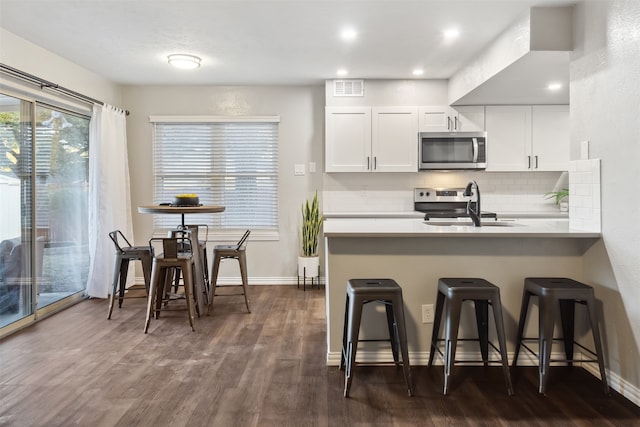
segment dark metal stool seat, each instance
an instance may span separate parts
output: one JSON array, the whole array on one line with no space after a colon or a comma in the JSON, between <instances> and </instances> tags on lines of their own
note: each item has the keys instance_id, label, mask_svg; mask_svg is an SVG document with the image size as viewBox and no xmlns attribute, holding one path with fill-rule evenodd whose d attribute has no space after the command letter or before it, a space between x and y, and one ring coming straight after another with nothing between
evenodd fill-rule
<instances>
[{"instance_id":1,"label":"dark metal stool seat","mask_svg":"<svg viewBox=\"0 0 640 427\"><path fill-rule=\"evenodd\" d=\"M145 299L149 292L151 271L152 267L151 254L151 249L147 246L132 246L120 230L116 230L108 233L115 246L115 265L108 311L108 319L110 319L112 314L116 292L118 292L118 307L121 308L125 296L126 284L130 261L141 260L146 294Z\"/></svg>"},{"instance_id":2,"label":"dark metal stool seat","mask_svg":"<svg viewBox=\"0 0 640 427\"><path fill-rule=\"evenodd\" d=\"M444 383L443 394L448 393L452 368L455 363L476 363L476 361L456 361L455 357L457 342L466 340L479 341L483 364L487 367L489 363L502 363L503 373L507 387L508 395L514 395L509 370L500 293L500 289L488 281L478 278L440 278L438 284L438 290L435 315L431 340L431 348L428 366L432 366L436 350L442 355L437 343L444 340ZM478 339L457 339L461 313L462 303L469 300L474 301L478 335ZM488 340L488 305L492 305L499 348ZM497 361L489 360L488 350L490 346L500 353L501 360ZM438 339L441 320L444 311L445 320L445 339ZM444 310L444 302L448 302Z\"/></svg>"},{"instance_id":3,"label":"dark metal stool seat","mask_svg":"<svg viewBox=\"0 0 640 427\"><path fill-rule=\"evenodd\" d=\"M413 388L410 370L402 293L402 289L393 279L350 279L347 284L347 289L342 351L339 369L345 369L345 381L344 396L348 397L353 375L353 369L355 365L357 346L358 341L390 341L395 366L402 364L404 376L408 389L409 396L413 396ZM389 340L358 340L363 305L371 302L381 302L385 304L389 336ZM401 361L398 354L399 349L401 354Z\"/></svg>"},{"instance_id":4,"label":"dark metal stool seat","mask_svg":"<svg viewBox=\"0 0 640 427\"><path fill-rule=\"evenodd\" d=\"M248 284L246 258L246 248L245 243L250 234L250 230L246 230L244 234L236 244L230 245L218 245L214 246L214 252L213 267L211 283L211 291L209 295L208 313L212 314L214 298L217 296L232 296L243 295L247 311L251 313L248 297ZM224 259L234 259L238 260L241 275L242 285L224 285L224 287L242 287L242 293L224 294L216 294L217 282L220 262Z\"/></svg>"},{"instance_id":5,"label":"dark metal stool seat","mask_svg":"<svg viewBox=\"0 0 640 427\"><path fill-rule=\"evenodd\" d=\"M550 364L554 362L566 362L571 367L573 363L574 344L578 346L596 358L587 360L580 360L581 363L598 363L601 377L606 395L610 393L607 381L603 357L603 353L596 311L594 292L592 287L568 278L555 278L551 277L535 278L525 278L513 365L516 366L521 346L537 357L539 366L539 394L545 394ZM574 341L575 303L586 305L595 348L595 353ZM525 323L529 307L529 302L532 296L538 297L539 310L538 331L538 338L523 337ZM566 359L562 360L551 360L551 353L553 340L562 340L564 344ZM559 305L563 337L558 339L554 339L555 308ZM526 341L538 341L538 354L527 346Z\"/></svg>"}]
</instances>

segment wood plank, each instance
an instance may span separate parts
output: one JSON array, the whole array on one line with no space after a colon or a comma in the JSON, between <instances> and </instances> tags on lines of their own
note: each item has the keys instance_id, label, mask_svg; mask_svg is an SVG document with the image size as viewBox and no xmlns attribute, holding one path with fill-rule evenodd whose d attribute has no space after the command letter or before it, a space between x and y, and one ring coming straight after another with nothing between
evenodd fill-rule
<instances>
[{"instance_id":1,"label":"wood plank","mask_svg":"<svg viewBox=\"0 0 640 427\"><path fill-rule=\"evenodd\" d=\"M252 314L246 312L242 296L216 299L214 315L196 319L196 332L191 332L185 311L163 312L160 319L152 320L149 334L143 334L145 303L144 299L125 299L122 309L115 308L111 321L106 319L108 301L91 298L0 341L0 426L57 426L80 425L103 426L333 426L337 425L440 426L634 426L640 424L640 409L615 392L609 399L603 395L600 382L582 369L552 368L547 397L537 394L537 368L521 367L514 370L515 397L508 397L500 368L455 366L450 396L442 396L443 367L412 366L416 397L407 397L402 370L389 366L356 366L350 399L342 397L344 373L326 365L326 322L323 290L299 290L292 286L250 286Z\"/></svg>"}]
</instances>

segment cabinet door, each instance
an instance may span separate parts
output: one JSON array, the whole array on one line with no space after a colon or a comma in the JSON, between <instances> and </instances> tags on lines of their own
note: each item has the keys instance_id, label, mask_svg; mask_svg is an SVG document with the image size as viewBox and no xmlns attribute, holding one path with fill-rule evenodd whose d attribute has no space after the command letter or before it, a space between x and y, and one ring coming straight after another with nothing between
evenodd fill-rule
<instances>
[{"instance_id":1,"label":"cabinet door","mask_svg":"<svg viewBox=\"0 0 640 427\"><path fill-rule=\"evenodd\" d=\"M487 171L528 171L532 165L531 148L532 143L531 132L532 111L531 106L486 106L487 158Z\"/></svg>"},{"instance_id":2,"label":"cabinet door","mask_svg":"<svg viewBox=\"0 0 640 427\"><path fill-rule=\"evenodd\" d=\"M534 159L533 164L534 170L547 171L567 171L570 155L570 140L569 105L536 105L532 107L532 142Z\"/></svg>"},{"instance_id":3,"label":"cabinet door","mask_svg":"<svg viewBox=\"0 0 640 427\"><path fill-rule=\"evenodd\" d=\"M418 134L418 124L417 109L410 107L381 107L372 109L372 152L373 160L372 169L377 172L417 172Z\"/></svg>"},{"instance_id":4,"label":"cabinet door","mask_svg":"<svg viewBox=\"0 0 640 427\"><path fill-rule=\"evenodd\" d=\"M325 114L325 172L364 172L369 170L371 166L371 109L367 107L327 107Z\"/></svg>"},{"instance_id":5,"label":"cabinet door","mask_svg":"<svg viewBox=\"0 0 640 427\"><path fill-rule=\"evenodd\" d=\"M453 131L453 124L451 116L451 111L450 107L445 105L446 106L427 106L419 107L419 132L449 132Z\"/></svg>"},{"instance_id":6,"label":"cabinet door","mask_svg":"<svg viewBox=\"0 0 640 427\"><path fill-rule=\"evenodd\" d=\"M484 106L458 106L452 108L454 123L454 130L464 132L485 131L485 110Z\"/></svg>"}]
</instances>

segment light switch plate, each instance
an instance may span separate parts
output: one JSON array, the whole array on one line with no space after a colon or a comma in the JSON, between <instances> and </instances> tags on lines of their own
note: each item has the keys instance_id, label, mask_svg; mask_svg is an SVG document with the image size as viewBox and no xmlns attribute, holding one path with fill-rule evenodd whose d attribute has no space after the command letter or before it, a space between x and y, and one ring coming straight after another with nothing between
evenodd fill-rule
<instances>
[{"instance_id":1,"label":"light switch plate","mask_svg":"<svg viewBox=\"0 0 640 427\"><path fill-rule=\"evenodd\" d=\"M305 175L305 164L295 164L294 171L294 175L298 176Z\"/></svg>"}]
</instances>

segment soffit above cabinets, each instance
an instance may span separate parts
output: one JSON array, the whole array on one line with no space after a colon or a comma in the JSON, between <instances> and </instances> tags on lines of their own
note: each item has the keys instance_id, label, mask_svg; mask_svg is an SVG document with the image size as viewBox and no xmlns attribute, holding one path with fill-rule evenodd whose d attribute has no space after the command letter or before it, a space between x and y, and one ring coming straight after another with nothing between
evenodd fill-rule
<instances>
[{"instance_id":1,"label":"soffit above cabinets","mask_svg":"<svg viewBox=\"0 0 640 427\"><path fill-rule=\"evenodd\" d=\"M569 104L569 66L570 52L530 52L456 101L455 104L462 105L553 104ZM561 82L562 88L556 91L547 91L547 85L552 82Z\"/></svg>"},{"instance_id":2,"label":"soffit above cabinets","mask_svg":"<svg viewBox=\"0 0 640 427\"><path fill-rule=\"evenodd\" d=\"M449 103L453 105L530 104L569 104L569 77L570 55L573 44L573 6L563 7L534 7L500 35L482 54L451 78L449 82ZM553 91L546 89L550 83L560 83L561 89Z\"/></svg>"}]
</instances>

